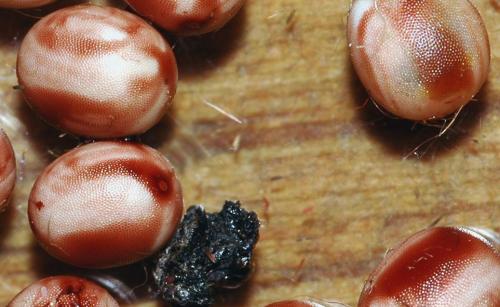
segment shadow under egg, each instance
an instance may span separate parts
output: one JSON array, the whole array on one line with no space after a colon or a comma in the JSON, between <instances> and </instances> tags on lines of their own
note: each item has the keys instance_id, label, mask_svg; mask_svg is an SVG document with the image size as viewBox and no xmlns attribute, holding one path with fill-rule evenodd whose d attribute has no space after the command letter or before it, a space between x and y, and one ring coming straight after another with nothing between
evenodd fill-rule
<instances>
[{"instance_id":1,"label":"shadow under egg","mask_svg":"<svg viewBox=\"0 0 500 307\"><path fill-rule=\"evenodd\" d=\"M5 239L8 238L13 230L13 223L16 215L14 205L12 201L12 199L10 199L7 206L3 212L0 212L0 246L2 246Z\"/></svg>"},{"instance_id":2,"label":"shadow under egg","mask_svg":"<svg viewBox=\"0 0 500 307\"><path fill-rule=\"evenodd\" d=\"M16 116L24 125L26 130L24 134L30 145L30 150L33 150L37 152L36 156L45 159L47 163L50 162L61 155L83 143L83 139L77 137L63 132L49 125L34 112L24 100L21 93L19 96L19 106L16 110Z\"/></svg>"},{"instance_id":3,"label":"shadow under egg","mask_svg":"<svg viewBox=\"0 0 500 307\"><path fill-rule=\"evenodd\" d=\"M4 46L11 45L17 48L24 37L28 31L39 19L38 17L34 17L27 13L23 11L8 9L0 9L0 46Z\"/></svg>"},{"instance_id":4,"label":"shadow under egg","mask_svg":"<svg viewBox=\"0 0 500 307\"><path fill-rule=\"evenodd\" d=\"M211 72L219 68L235 54L241 45L241 41L245 32L247 21L246 6L243 6L237 14L224 26L219 30L198 36L186 37L176 36L169 34L162 30L160 30L171 44L175 54L179 70L179 80L194 80L204 78Z\"/></svg>"},{"instance_id":5,"label":"shadow under egg","mask_svg":"<svg viewBox=\"0 0 500 307\"><path fill-rule=\"evenodd\" d=\"M157 149L167 145L174 140L176 134L178 129L177 129L175 120L177 111L175 107L175 98L174 99L172 105L165 115L160 121L147 131L136 138L143 143Z\"/></svg>"}]
</instances>

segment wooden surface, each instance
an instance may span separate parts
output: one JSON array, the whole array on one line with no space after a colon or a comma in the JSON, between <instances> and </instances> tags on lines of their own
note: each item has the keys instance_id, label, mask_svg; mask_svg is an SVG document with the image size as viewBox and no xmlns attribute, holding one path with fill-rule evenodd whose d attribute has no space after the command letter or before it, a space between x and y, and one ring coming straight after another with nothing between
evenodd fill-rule
<instances>
[{"instance_id":1,"label":"wooden surface","mask_svg":"<svg viewBox=\"0 0 500 307\"><path fill-rule=\"evenodd\" d=\"M254 276L242 289L225 293L219 300L218 306L260 306L275 300L300 296L334 299L355 305L364 281L389 247L412 233L433 223L483 226L500 231L500 14L491 0L474 0L487 25L491 41L492 65L488 83L474 102L464 109L453 126L444 136L432 140L415 152L417 146L439 133L440 127L423 127L385 117L366 100L367 96L353 72L349 62L345 31L349 0L249 0L243 11L222 32L199 39L173 40L180 67L180 80L174 108L160 124L141 138L144 142L158 148L172 160L180 173L186 204L204 203L210 212L218 210L225 199L240 199L246 207L259 213L263 226L256 254L256 270ZM17 292L36 279L52 274L82 272L57 262L45 254L35 243L26 218L27 197L33 182L43 167L63 152L78 144L78 140L64 135L41 122L24 103L12 86L16 84L15 69L16 48L25 31L36 20L13 11L0 11L0 124L12 138L18 161L18 180L10 210L0 216L0 305L4 306ZM116 273L135 286L145 278L140 266ZM235 117L230 118L209 105L217 105ZM38 16L43 13L34 9L28 14ZM157 306L154 301L137 306Z\"/></svg>"}]
</instances>

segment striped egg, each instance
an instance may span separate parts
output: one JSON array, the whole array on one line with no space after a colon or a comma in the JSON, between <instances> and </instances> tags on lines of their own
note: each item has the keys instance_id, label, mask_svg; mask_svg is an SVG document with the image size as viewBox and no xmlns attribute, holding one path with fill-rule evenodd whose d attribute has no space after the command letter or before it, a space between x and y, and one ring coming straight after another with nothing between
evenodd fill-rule
<instances>
[{"instance_id":1,"label":"striped egg","mask_svg":"<svg viewBox=\"0 0 500 307\"><path fill-rule=\"evenodd\" d=\"M90 5L82 5L61 9L41 19L28 33L23 41L18 54L17 73L20 86L27 101L35 111L51 124L69 133L95 138L118 137L143 133L154 125L164 116L176 91L177 73L176 62L172 51L168 44L158 32L141 18L120 9Z\"/></svg>"},{"instance_id":2,"label":"striped egg","mask_svg":"<svg viewBox=\"0 0 500 307\"><path fill-rule=\"evenodd\" d=\"M16 164L14 152L10 142L6 134L0 128L0 212L4 211L8 204L9 199L14 187L16 178Z\"/></svg>"},{"instance_id":3,"label":"striped egg","mask_svg":"<svg viewBox=\"0 0 500 307\"><path fill-rule=\"evenodd\" d=\"M126 0L138 13L152 21L168 31L180 35L198 35L217 30L225 25L240 9L244 5L244 0Z\"/></svg>"},{"instance_id":4,"label":"striped egg","mask_svg":"<svg viewBox=\"0 0 500 307\"><path fill-rule=\"evenodd\" d=\"M359 301L358 307L394 306L445 306L453 307L500 306L500 241L498 235L483 229L460 227L436 227L424 230L412 236L395 248L390 250L382 262L372 274L366 283Z\"/></svg>"},{"instance_id":5,"label":"striped egg","mask_svg":"<svg viewBox=\"0 0 500 307\"><path fill-rule=\"evenodd\" d=\"M472 99L478 92L487 79L490 62L490 50L487 32L481 17L475 7L468 0L354 0L348 17L348 39L352 61L358 76L374 101L390 112L402 118L419 121L444 117L458 110Z\"/></svg>"},{"instance_id":6,"label":"striped egg","mask_svg":"<svg viewBox=\"0 0 500 307\"><path fill-rule=\"evenodd\" d=\"M67 307L71 306L92 307L119 307L117 301L104 289L94 283L82 278L70 276L55 276L42 279L32 284L19 293L6 307L35 307L50 306Z\"/></svg>"},{"instance_id":7,"label":"striped egg","mask_svg":"<svg viewBox=\"0 0 500 307\"><path fill-rule=\"evenodd\" d=\"M25 8L32 8L42 6L56 1L54 0L0 0L0 8L20 8L18 9Z\"/></svg>"},{"instance_id":8,"label":"striped egg","mask_svg":"<svg viewBox=\"0 0 500 307\"><path fill-rule=\"evenodd\" d=\"M75 149L61 156L46 168L35 182L29 198L28 215L31 227L35 236L41 245L48 253L62 261L79 267L94 268L116 267L138 261L158 251L173 235L183 211L183 200L180 186L170 162L159 152L145 145L119 142L96 142Z\"/></svg>"}]
</instances>

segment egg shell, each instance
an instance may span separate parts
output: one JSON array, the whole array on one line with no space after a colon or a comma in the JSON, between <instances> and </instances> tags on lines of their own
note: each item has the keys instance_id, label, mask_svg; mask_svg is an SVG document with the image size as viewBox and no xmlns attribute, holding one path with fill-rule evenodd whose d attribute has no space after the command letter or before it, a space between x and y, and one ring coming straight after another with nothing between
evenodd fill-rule
<instances>
[{"instance_id":1,"label":"egg shell","mask_svg":"<svg viewBox=\"0 0 500 307\"><path fill-rule=\"evenodd\" d=\"M354 0L348 17L348 39L352 62L358 76L375 102L390 112L402 118L419 121L444 117L458 110L472 99L478 92L487 79L490 63L490 49L487 31L480 15L474 6L468 0L397 0Z\"/></svg>"},{"instance_id":2,"label":"egg shell","mask_svg":"<svg viewBox=\"0 0 500 307\"><path fill-rule=\"evenodd\" d=\"M140 134L154 126L166 113L176 92L177 74L177 67L174 55L168 43L155 29L142 19L123 10L93 5L79 5L65 8L48 15L40 20L32 27L23 40L18 54L17 73L20 88L30 106L49 123L60 129L73 134L96 138L109 138Z\"/></svg>"},{"instance_id":3,"label":"egg shell","mask_svg":"<svg viewBox=\"0 0 500 307\"><path fill-rule=\"evenodd\" d=\"M48 253L62 261L76 266L90 268L105 268L125 265L142 259L156 252L171 238L181 218L183 207L182 192L174 170L169 161L159 152L145 145L120 142L97 142L74 149L60 157L47 167L37 179L30 194L28 209L28 215L31 227L36 238Z\"/></svg>"}]
</instances>

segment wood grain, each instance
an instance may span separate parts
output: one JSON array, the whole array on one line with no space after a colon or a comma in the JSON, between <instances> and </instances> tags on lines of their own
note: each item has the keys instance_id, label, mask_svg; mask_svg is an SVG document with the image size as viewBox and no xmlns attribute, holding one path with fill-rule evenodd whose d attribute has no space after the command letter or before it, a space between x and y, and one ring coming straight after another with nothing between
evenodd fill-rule
<instances>
[{"instance_id":1,"label":"wood grain","mask_svg":"<svg viewBox=\"0 0 500 307\"><path fill-rule=\"evenodd\" d=\"M473 0L487 24L491 42L492 64L488 82L475 101L464 109L451 129L442 137L433 139L415 151L417 146L439 133L440 127L426 127L385 117L370 103L365 103L367 96L352 70L348 56L345 30L349 1L249 0L244 9L228 26L217 33L196 39L173 39L180 68L180 82L173 110L160 124L141 138L144 142L158 148L170 158L179 171L187 204L204 203L209 211L218 210L225 199L240 199L246 207L260 214L263 224L257 251L255 275L242 289L223 293L216 306L260 306L276 300L301 296L333 299L355 305L364 281L388 248L409 235L437 221L440 225L475 225L500 230L500 34L499 13L491 0ZM34 180L44 167L57 156L78 144L79 140L48 127L35 116L12 87L16 82L15 71L16 51L23 34L35 20L25 14L41 16L45 11L33 10L24 13L0 10L0 125L11 137L18 161L19 177L10 209L0 217L0 305L4 305L20 290L36 279L52 274L67 273L88 274L50 259L35 243L26 216L27 198ZM140 265L129 269L102 273L119 275L133 285L139 285L145 277ZM209 105L216 105L237 118L230 118ZM152 300L135 306L161 306Z\"/></svg>"}]
</instances>

